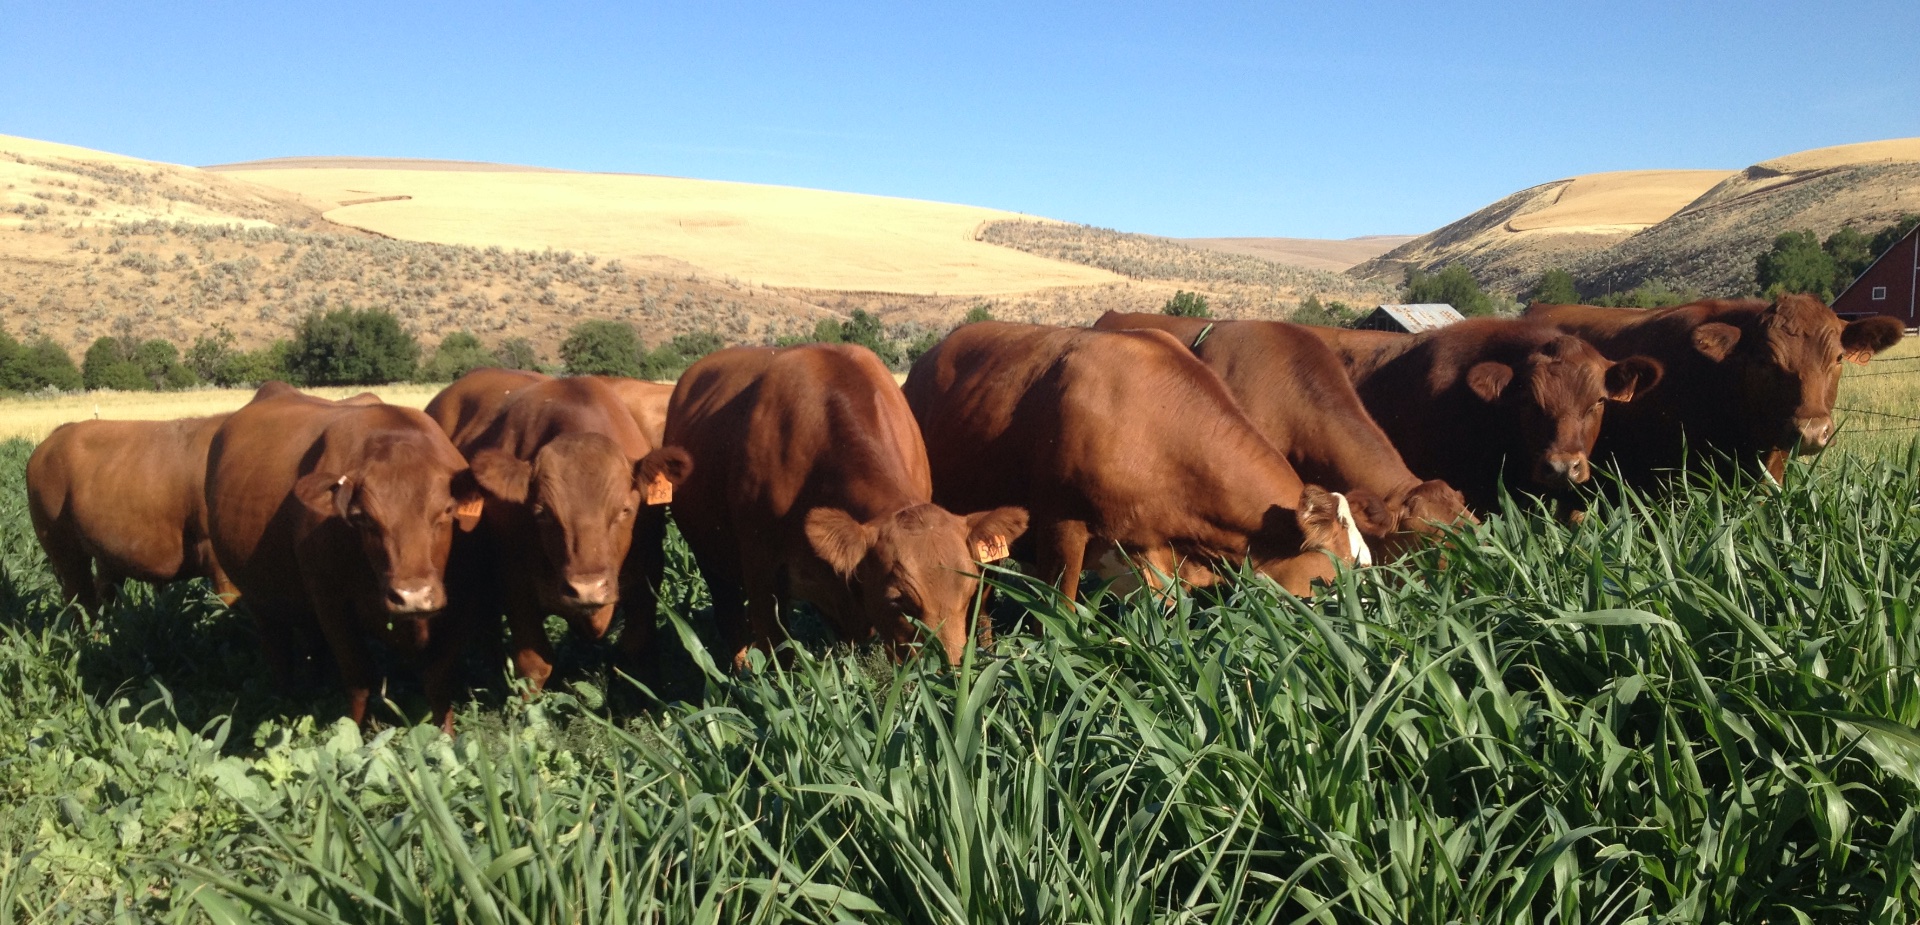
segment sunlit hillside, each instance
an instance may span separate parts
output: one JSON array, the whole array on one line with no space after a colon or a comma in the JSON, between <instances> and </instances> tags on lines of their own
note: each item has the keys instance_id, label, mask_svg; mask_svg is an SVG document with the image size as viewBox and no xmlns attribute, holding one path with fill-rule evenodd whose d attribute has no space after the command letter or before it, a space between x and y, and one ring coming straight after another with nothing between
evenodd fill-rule
<instances>
[{"instance_id":1,"label":"sunlit hillside","mask_svg":"<svg viewBox=\"0 0 1920 925\"><path fill-rule=\"evenodd\" d=\"M1575 177L1525 189L1355 268L1352 273L1374 279L1398 281L1408 268L1463 263L1485 284L1513 293L1526 290L1549 268L1568 269L1584 290L1625 290L1652 279L1676 288L1720 294L1746 292L1753 284L1753 259L1782 231L1809 230L1823 238L1847 224L1870 231L1920 210L1920 137L1813 149L1768 160L1738 171L1636 171Z\"/></svg>"},{"instance_id":2,"label":"sunlit hillside","mask_svg":"<svg viewBox=\"0 0 1920 925\"><path fill-rule=\"evenodd\" d=\"M1014 213L961 205L788 187L628 174L583 173L391 160L326 158L278 160L219 166L210 170L328 203L327 219L400 239L450 244L589 252L639 267L660 265L663 259L755 285L895 293L1005 294L1058 286L1116 282L1114 275L978 242L974 232L986 222L1022 218Z\"/></svg>"}]
</instances>

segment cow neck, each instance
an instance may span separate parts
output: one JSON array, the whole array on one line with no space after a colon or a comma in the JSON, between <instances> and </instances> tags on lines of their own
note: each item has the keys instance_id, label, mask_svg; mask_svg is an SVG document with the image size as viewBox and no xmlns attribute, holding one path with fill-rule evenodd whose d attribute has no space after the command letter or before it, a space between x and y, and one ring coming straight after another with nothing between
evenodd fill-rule
<instances>
[{"instance_id":1,"label":"cow neck","mask_svg":"<svg viewBox=\"0 0 1920 925\"><path fill-rule=\"evenodd\" d=\"M925 450L919 440L917 426L910 433L902 432L887 409L874 402L860 408L846 393L835 392L826 402L827 422L815 460L815 492L825 506L841 507L863 524L920 504L931 503L930 483L925 462L915 467L909 453L916 450L924 461Z\"/></svg>"}]
</instances>

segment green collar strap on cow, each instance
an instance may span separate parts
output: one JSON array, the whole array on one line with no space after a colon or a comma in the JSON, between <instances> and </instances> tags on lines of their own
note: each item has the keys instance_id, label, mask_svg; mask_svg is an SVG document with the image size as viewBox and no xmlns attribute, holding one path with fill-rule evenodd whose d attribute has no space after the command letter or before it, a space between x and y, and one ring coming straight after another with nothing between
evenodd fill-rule
<instances>
[{"instance_id":1,"label":"green collar strap on cow","mask_svg":"<svg viewBox=\"0 0 1920 925\"><path fill-rule=\"evenodd\" d=\"M1208 336L1214 328L1214 324L1210 322L1206 324L1196 336L1190 345L1190 349L1197 349Z\"/></svg>"}]
</instances>

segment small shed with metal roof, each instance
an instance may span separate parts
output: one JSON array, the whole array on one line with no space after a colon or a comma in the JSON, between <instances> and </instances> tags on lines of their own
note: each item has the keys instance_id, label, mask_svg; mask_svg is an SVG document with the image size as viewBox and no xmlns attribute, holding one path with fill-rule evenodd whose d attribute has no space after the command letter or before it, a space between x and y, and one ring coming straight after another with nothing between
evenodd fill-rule
<instances>
[{"instance_id":1,"label":"small shed with metal roof","mask_svg":"<svg viewBox=\"0 0 1920 925\"><path fill-rule=\"evenodd\" d=\"M1416 334L1440 328L1462 320L1463 316L1449 303L1415 303L1411 304L1383 304L1353 324L1354 329L1400 332Z\"/></svg>"}]
</instances>

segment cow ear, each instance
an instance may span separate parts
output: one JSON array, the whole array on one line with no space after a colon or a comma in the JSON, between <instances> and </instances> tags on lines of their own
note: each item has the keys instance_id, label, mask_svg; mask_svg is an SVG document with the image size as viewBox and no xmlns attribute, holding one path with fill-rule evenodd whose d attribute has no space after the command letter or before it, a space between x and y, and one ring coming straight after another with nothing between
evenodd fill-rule
<instances>
[{"instance_id":1,"label":"cow ear","mask_svg":"<svg viewBox=\"0 0 1920 925\"><path fill-rule=\"evenodd\" d=\"M967 515L968 547L976 560L984 562L996 561L1006 557L1009 545L1027 531L1029 516L1026 509L1017 507L1003 507Z\"/></svg>"},{"instance_id":2,"label":"cow ear","mask_svg":"<svg viewBox=\"0 0 1920 925\"><path fill-rule=\"evenodd\" d=\"M1742 336L1740 328L1722 322L1711 322L1697 326L1691 334L1692 344L1697 352L1716 363L1724 360L1732 351Z\"/></svg>"},{"instance_id":3,"label":"cow ear","mask_svg":"<svg viewBox=\"0 0 1920 925\"><path fill-rule=\"evenodd\" d=\"M805 521L805 534L813 551L843 578L851 578L860 563L866 556L874 540L874 531L855 519L844 510L822 507L810 511Z\"/></svg>"},{"instance_id":4,"label":"cow ear","mask_svg":"<svg viewBox=\"0 0 1920 925\"><path fill-rule=\"evenodd\" d=\"M526 501L530 487L532 464L503 451L489 449L477 453L471 461L469 471L480 489L497 500L511 504L520 504Z\"/></svg>"},{"instance_id":5,"label":"cow ear","mask_svg":"<svg viewBox=\"0 0 1920 925\"><path fill-rule=\"evenodd\" d=\"M1870 318L1860 319L1847 324L1842 333L1841 344L1848 360L1860 365L1866 365L1872 356L1887 349L1900 341L1904 335L1904 326L1897 320L1883 315Z\"/></svg>"},{"instance_id":6,"label":"cow ear","mask_svg":"<svg viewBox=\"0 0 1920 925\"><path fill-rule=\"evenodd\" d=\"M1629 402L1638 394L1642 394L1652 389L1662 379L1663 367L1658 361L1642 356L1634 356L1613 364L1606 370L1605 379L1608 399L1617 402Z\"/></svg>"},{"instance_id":7,"label":"cow ear","mask_svg":"<svg viewBox=\"0 0 1920 925\"><path fill-rule=\"evenodd\" d=\"M1325 540L1335 532L1342 529L1339 520L1339 500L1336 495L1317 485L1307 484L1303 488L1297 516L1301 526L1307 537L1307 546L1329 545Z\"/></svg>"},{"instance_id":8,"label":"cow ear","mask_svg":"<svg viewBox=\"0 0 1920 925\"><path fill-rule=\"evenodd\" d=\"M1490 403L1496 401L1513 378L1514 372L1511 366L1499 362L1487 361L1475 365L1468 370L1467 382L1472 391L1483 400Z\"/></svg>"},{"instance_id":9,"label":"cow ear","mask_svg":"<svg viewBox=\"0 0 1920 925\"><path fill-rule=\"evenodd\" d=\"M344 518L347 514L347 504L353 489L347 477L327 472L314 472L300 478L294 485L293 493L309 510L323 518L338 516Z\"/></svg>"},{"instance_id":10,"label":"cow ear","mask_svg":"<svg viewBox=\"0 0 1920 925\"><path fill-rule=\"evenodd\" d=\"M458 470L451 478L450 493L456 503L455 520L458 528L464 532L470 532L478 524L484 509L484 494L471 468Z\"/></svg>"},{"instance_id":11,"label":"cow ear","mask_svg":"<svg viewBox=\"0 0 1920 925\"><path fill-rule=\"evenodd\" d=\"M658 448L634 464L634 477L636 485L643 486L659 477L675 485L683 484L694 469L694 463L688 451L676 446Z\"/></svg>"}]
</instances>

